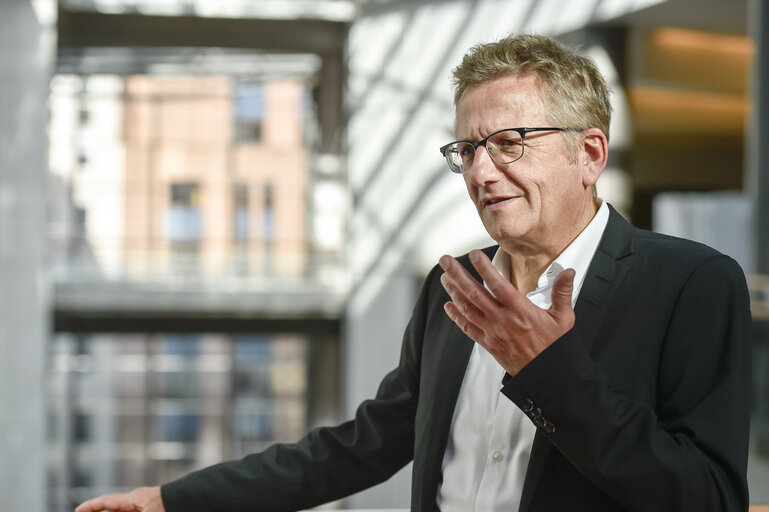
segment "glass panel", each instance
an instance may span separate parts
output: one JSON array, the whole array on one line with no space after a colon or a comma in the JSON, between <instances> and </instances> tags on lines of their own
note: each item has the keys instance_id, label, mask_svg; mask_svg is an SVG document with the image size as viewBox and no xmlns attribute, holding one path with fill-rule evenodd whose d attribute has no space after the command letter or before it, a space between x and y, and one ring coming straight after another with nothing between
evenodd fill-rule
<instances>
[{"instance_id":1,"label":"glass panel","mask_svg":"<svg viewBox=\"0 0 769 512\"><path fill-rule=\"evenodd\" d=\"M71 511L78 502L92 496L171 480L197 468L242 456L278 441L296 441L307 429L307 405L308 341L302 336L274 335L170 334L144 335L95 334L86 336L58 334L52 340L50 355L52 369L48 382L50 439L49 477L52 511Z\"/></svg>"}]
</instances>

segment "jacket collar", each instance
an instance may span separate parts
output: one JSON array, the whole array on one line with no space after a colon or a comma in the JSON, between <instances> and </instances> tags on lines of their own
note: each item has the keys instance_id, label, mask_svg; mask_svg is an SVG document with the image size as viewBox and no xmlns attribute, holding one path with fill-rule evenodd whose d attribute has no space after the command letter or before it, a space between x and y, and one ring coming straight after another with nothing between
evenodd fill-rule
<instances>
[{"instance_id":1,"label":"jacket collar","mask_svg":"<svg viewBox=\"0 0 769 512\"><path fill-rule=\"evenodd\" d=\"M587 272L584 283L575 307L576 322L574 328L588 351L592 351L597 341L599 332L608 311L612 296L620 286L629 269L629 265L624 260L633 253L633 227L610 205L610 217L600 243ZM538 430L535 438L527 471L519 511L526 512L530 510L535 488L543 478L547 460L553 447L550 441L542 436Z\"/></svg>"}]
</instances>

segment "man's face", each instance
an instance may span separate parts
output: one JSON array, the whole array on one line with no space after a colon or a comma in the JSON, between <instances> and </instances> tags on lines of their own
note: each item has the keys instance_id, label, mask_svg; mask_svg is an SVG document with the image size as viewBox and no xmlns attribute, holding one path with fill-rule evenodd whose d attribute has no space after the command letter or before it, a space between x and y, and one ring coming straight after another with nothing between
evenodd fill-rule
<instances>
[{"instance_id":1,"label":"man's face","mask_svg":"<svg viewBox=\"0 0 769 512\"><path fill-rule=\"evenodd\" d=\"M586 208L594 209L590 190L583 181L581 168L570 156L560 132L535 132L526 134L524 156L511 164L500 165L494 162L484 147L477 148L473 164L464 177L468 191L490 236L508 251L514 247L519 251L526 245L532 250L560 251L568 245L585 224L578 225L585 217ZM551 126L545 117L537 80L533 75L519 76L506 76L466 89L457 105L456 137L462 140L479 140L498 130L509 128Z\"/></svg>"}]
</instances>

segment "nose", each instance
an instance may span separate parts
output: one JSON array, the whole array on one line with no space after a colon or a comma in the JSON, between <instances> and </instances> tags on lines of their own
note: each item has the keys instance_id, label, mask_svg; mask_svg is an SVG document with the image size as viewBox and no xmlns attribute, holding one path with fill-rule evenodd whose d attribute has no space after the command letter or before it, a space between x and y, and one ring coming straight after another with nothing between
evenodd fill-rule
<instances>
[{"instance_id":1,"label":"nose","mask_svg":"<svg viewBox=\"0 0 769 512\"><path fill-rule=\"evenodd\" d=\"M479 146L476 150L471 167L465 175L465 180L475 186L482 187L495 182L501 179L502 173L493 160L485 146Z\"/></svg>"}]
</instances>

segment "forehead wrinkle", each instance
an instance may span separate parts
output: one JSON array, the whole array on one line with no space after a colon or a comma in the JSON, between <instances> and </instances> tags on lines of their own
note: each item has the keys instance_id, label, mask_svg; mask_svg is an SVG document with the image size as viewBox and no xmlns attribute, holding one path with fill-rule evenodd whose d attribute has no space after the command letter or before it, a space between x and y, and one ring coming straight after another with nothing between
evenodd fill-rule
<instances>
[{"instance_id":1,"label":"forehead wrinkle","mask_svg":"<svg viewBox=\"0 0 769 512\"><path fill-rule=\"evenodd\" d=\"M509 105L497 105L490 108L484 107L472 110L472 118L466 121L464 129L467 131L460 134L458 127L458 115L455 121L455 136L460 140L471 140L476 141L481 140L491 134L504 129L520 127L512 121L505 121L507 119L520 117L510 111ZM485 113L489 111L494 113L491 115L481 115L479 111Z\"/></svg>"},{"instance_id":2,"label":"forehead wrinkle","mask_svg":"<svg viewBox=\"0 0 769 512\"><path fill-rule=\"evenodd\" d=\"M461 140L480 140L492 133L504 129L540 125L546 120L541 93L537 88L538 80L532 76L504 76L499 78L467 88L457 104L454 126L455 137ZM460 113L464 113L465 127L466 133L460 133L459 128ZM535 88L527 87L534 84ZM469 100L470 106L466 106Z\"/></svg>"}]
</instances>

